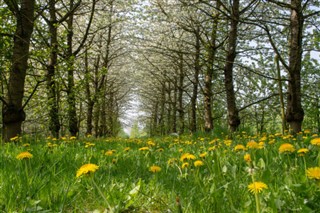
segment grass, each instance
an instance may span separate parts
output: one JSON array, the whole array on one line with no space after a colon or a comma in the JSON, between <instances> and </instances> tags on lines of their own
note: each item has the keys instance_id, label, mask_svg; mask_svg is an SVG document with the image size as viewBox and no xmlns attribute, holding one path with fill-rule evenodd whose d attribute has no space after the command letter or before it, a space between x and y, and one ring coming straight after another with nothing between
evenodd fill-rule
<instances>
[{"instance_id":1,"label":"grass","mask_svg":"<svg viewBox=\"0 0 320 213\"><path fill-rule=\"evenodd\" d=\"M294 137L290 135L270 135L252 136L242 133L235 136L233 140L227 140L223 137L203 136L193 136L169 137L142 139L121 139L117 138L101 139L86 138L79 140L63 138L59 140L24 137L3 145L0 150L0 212L146 212L316 212L320 207L320 180L307 178L306 169L319 166L319 148L316 144L312 145L309 141L315 137L307 133L302 133ZM97 171L82 175L77 178L76 174L81 166L89 163L95 164L100 167ZM261 193L251 193L247 187L254 182L261 182L266 184L267 188L261 188ZM24 151L28 151L34 156L29 159L16 159L17 155ZM289 143L294 146L294 150L279 152L279 147L285 143ZM195 159L180 159L185 152L193 155ZM301 156L297 151L301 148L307 148L309 152ZM154 172L150 171L150 166L159 166L162 171ZM198 159L204 164L197 167L193 164ZM250 154L251 161L244 159L245 154ZM251 146L249 141L255 141L257 146ZM182 168L182 163L189 163L186 167ZM245 147L239 148L239 143ZM139 148L146 147L144 151Z\"/></svg>"}]
</instances>

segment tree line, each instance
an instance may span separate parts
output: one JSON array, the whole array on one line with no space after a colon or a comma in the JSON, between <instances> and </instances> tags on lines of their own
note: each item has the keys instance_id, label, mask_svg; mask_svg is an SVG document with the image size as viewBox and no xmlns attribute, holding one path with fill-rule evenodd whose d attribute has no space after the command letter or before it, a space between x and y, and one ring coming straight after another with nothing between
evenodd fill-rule
<instances>
[{"instance_id":1,"label":"tree line","mask_svg":"<svg viewBox=\"0 0 320 213\"><path fill-rule=\"evenodd\" d=\"M263 1L259 0L233 1L217 0L132 0L128 1L112 0L0 0L1 25L0 92L2 114L1 118L3 139L7 141L23 132L47 134L56 137L67 134L74 136L82 134L94 135L100 137L117 135L122 128L121 120L128 121L124 116L132 104L132 99L136 99L144 112L139 119L143 122L148 133L152 135L179 132L211 131L226 126L233 132L245 127L259 132L280 128L284 131L289 128L294 133L300 132L304 127L320 131L319 86L319 3L311 0L295 0L287 1L273 0Z\"/></svg>"}]
</instances>

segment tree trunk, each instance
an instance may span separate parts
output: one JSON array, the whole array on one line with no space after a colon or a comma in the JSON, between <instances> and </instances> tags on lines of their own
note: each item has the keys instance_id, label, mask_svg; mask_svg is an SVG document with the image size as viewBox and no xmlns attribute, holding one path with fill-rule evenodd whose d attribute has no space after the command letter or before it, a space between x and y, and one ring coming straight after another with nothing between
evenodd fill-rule
<instances>
[{"instance_id":1,"label":"tree trunk","mask_svg":"<svg viewBox=\"0 0 320 213\"><path fill-rule=\"evenodd\" d=\"M176 133L177 131L177 94L178 90L177 83L177 79L175 76L174 83L174 89L173 100L173 104L172 102L173 106L172 113L173 113L172 118L172 132Z\"/></svg>"},{"instance_id":2,"label":"tree trunk","mask_svg":"<svg viewBox=\"0 0 320 213\"><path fill-rule=\"evenodd\" d=\"M234 63L236 56L236 52L237 40L238 34L237 34L239 18L240 17L239 10L239 0L234 0L233 2L231 15L230 22L230 27L228 41L228 46L226 58L226 62L224 70L224 77L227 100L228 120L229 127L232 132L236 131L240 123L239 113L237 108L236 106L236 102L233 81L233 69Z\"/></svg>"},{"instance_id":3,"label":"tree trunk","mask_svg":"<svg viewBox=\"0 0 320 213\"><path fill-rule=\"evenodd\" d=\"M183 65L183 54L181 53L179 53L179 73L178 98L178 103L179 121L179 134L183 134L184 132L185 125L184 120L184 116L183 99L184 79L185 75Z\"/></svg>"},{"instance_id":4,"label":"tree trunk","mask_svg":"<svg viewBox=\"0 0 320 213\"><path fill-rule=\"evenodd\" d=\"M290 43L289 62L289 75L288 92L287 101L286 120L289 124L292 130L293 134L295 134L301 131L303 118L304 118L304 112L302 108L301 101L301 72L302 50L302 43L303 21L302 5L301 7L302 1L300 0L291 0L291 6L290 27L291 31L289 45Z\"/></svg>"},{"instance_id":5,"label":"tree trunk","mask_svg":"<svg viewBox=\"0 0 320 213\"><path fill-rule=\"evenodd\" d=\"M33 31L34 25L34 20L35 0L21 0L20 6L16 5L16 7L12 5L18 3L7 0L5 1L12 11L16 18L16 30L14 36L13 54L11 59L12 65L10 72L7 95L6 99L6 103L3 110L3 137L4 141L9 141L11 138L21 134L21 127L22 123L25 119L25 114L22 103L24 95L24 89L26 73L28 66L29 51L31 36Z\"/></svg>"},{"instance_id":6,"label":"tree trunk","mask_svg":"<svg viewBox=\"0 0 320 213\"><path fill-rule=\"evenodd\" d=\"M68 28L67 41L68 47L67 52L68 66L68 70L67 74L68 78L67 91L68 113L68 117L69 131L71 136L75 136L77 135L79 130L78 127L76 107L76 101L74 87L74 64L75 56L73 53L73 26L74 12L71 12L71 13L67 21ZM74 1L72 0L70 2L70 11L73 11L74 5Z\"/></svg>"},{"instance_id":7,"label":"tree trunk","mask_svg":"<svg viewBox=\"0 0 320 213\"><path fill-rule=\"evenodd\" d=\"M198 92L199 79L200 69L201 71L200 58L200 28L198 25L197 28L195 32L196 43L195 44L195 53L194 72L194 78L192 83L193 85L193 90L191 100L191 112L190 131L192 132L196 132L197 130L197 114L196 112Z\"/></svg>"},{"instance_id":8,"label":"tree trunk","mask_svg":"<svg viewBox=\"0 0 320 213\"><path fill-rule=\"evenodd\" d=\"M50 35L50 59L47 68L47 86L48 94L49 116L49 129L53 137L58 138L59 136L60 126L59 115L59 111L57 99L57 93L55 76L58 57L58 52L57 29L57 25L56 27L57 22L55 4L56 0L50 0L49 5L50 21L48 22Z\"/></svg>"},{"instance_id":9,"label":"tree trunk","mask_svg":"<svg viewBox=\"0 0 320 213\"><path fill-rule=\"evenodd\" d=\"M280 69L279 58L276 54L275 60L277 69L277 81L278 85L280 104L281 117L282 123L282 133L283 135L286 129L286 125L285 110L284 100L282 88L281 70Z\"/></svg>"},{"instance_id":10,"label":"tree trunk","mask_svg":"<svg viewBox=\"0 0 320 213\"><path fill-rule=\"evenodd\" d=\"M214 63L215 59L216 49L216 40L218 28L219 17L219 13L218 11L214 18L212 31L211 32L211 40L207 46L208 57L207 60L207 70L205 74L204 85L204 116L205 124L204 128L206 132L208 132L212 131L214 127L213 127L212 106L212 80L214 71L213 68ZM216 8L220 9L220 5L219 1L217 1L216 6Z\"/></svg>"}]
</instances>

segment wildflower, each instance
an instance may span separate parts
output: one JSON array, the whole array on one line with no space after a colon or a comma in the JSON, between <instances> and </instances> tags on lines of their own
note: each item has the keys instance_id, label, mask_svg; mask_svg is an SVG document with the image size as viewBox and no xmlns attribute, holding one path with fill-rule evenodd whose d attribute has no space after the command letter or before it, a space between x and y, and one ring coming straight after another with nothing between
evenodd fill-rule
<instances>
[{"instance_id":1,"label":"wildflower","mask_svg":"<svg viewBox=\"0 0 320 213\"><path fill-rule=\"evenodd\" d=\"M182 164L181 168L183 169L189 167L189 163L186 162Z\"/></svg>"},{"instance_id":2,"label":"wildflower","mask_svg":"<svg viewBox=\"0 0 320 213\"><path fill-rule=\"evenodd\" d=\"M31 145L28 143L23 144L24 147L29 147Z\"/></svg>"},{"instance_id":3,"label":"wildflower","mask_svg":"<svg viewBox=\"0 0 320 213\"><path fill-rule=\"evenodd\" d=\"M172 165L178 160L175 158L170 158L167 162L168 165Z\"/></svg>"},{"instance_id":4,"label":"wildflower","mask_svg":"<svg viewBox=\"0 0 320 213\"><path fill-rule=\"evenodd\" d=\"M210 147L209 146L208 151L213 151L217 148L214 146Z\"/></svg>"},{"instance_id":5,"label":"wildflower","mask_svg":"<svg viewBox=\"0 0 320 213\"><path fill-rule=\"evenodd\" d=\"M17 141L19 138L19 136L15 136L15 137L10 138L10 141Z\"/></svg>"},{"instance_id":6,"label":"wildflower","mask_svg":"<svg viewBox=\"0 0 320 213\"><path fill-rule=\"evenodd\" d=\"M248 153L244 155L244 159L247 163L251 162L251 158L250 153L249 155Z\"/></svg>"},{"instance_id":7,"label":"wildflower","mask_svg":"<svg viewBox=\"0 0 320 213\"><path fill-rule=\"evenodd\" d=\"M131 148L130 147L126 147L125 146L124 151L128 152Z\"/></svg>"},{"instance_id":8,"label":"wildflower","mask_svg":"<svg viewBox=\"0 0 320 213\"><path fill-rule=\"evenodd\" d=\"M80 168L77 172L76 176L77 178L85 174L88 174L93 173L97 170L100 169L98 168L100 167L95 164L94 164L88 163L90 164L85 164L82 166Z\"/></svg>"},{"instance_id":9,"label":"wildflower","mask_svg":"<svg viewBox=\"0 0 320 213\"><path fill-rule=\"evenodd\" d=\"M311 139L310 143L313 145L318 146L320 146L320 137L315 138Z\"/></svg>"},{"instance_id":10,"label":"wildflower","mask_svg":"<svg viewBox=\"0 0 320 213\"><path fill-rule=\"evenodd\" d=\"M304 156L308 151L309 153L309 149L305 148L302 148L300 149L296 152L300 155L298 156Z\"/></svg>"},{"instance_id":11,"label":"wildflower","mask_svg":"<svg viewBox=\"0 0 320 213\"><path fill-rule=\"evenodd\" d=\"M196 167L200 167L204 165L203 161L199 160L198 160L194 162L194 166Z\"/></svg>"},{"instance_id":12,"label":"wildflower","mask_svg":"<svg viewBox=\"0 0 320 213\"><path fill-rule=\"evenodd\" d=\"M184 153L180 158L181 161L188 160L192 160L196 159L196 156L192 154L188 153Z\"/></svg>"},{"instance_id":13,"label":"wildflower","mask_svg":"<svg viewBox=\"0 0 320 213\"><path fill-rule=\"evenodd\" d=\"M234 147L234 151L242 151L246 150L245 146L241 144L239 144Z\"/></svg>"},{"instance_id":14,"label":"wildflower","mask_svg":"<svg viewBox=\"0 0 320 213\"><path fill-rule=\"evenodd\" d=\"M161 167L153 165L153 167L152 165L149 169L150 172L156 173L161 171Z\"/></svg>"},{"instance_id":15,"label":"wildflower","mask_svg":"<svg viewBox=\"0 0 320 213\"><path fill-rule=\"evenodd\" d=\"M146 143L150 146L155 146L156 144L152 141L151 140Z\"/></svg>"},{"instance_id":16,"label":"wildflower","mask_svg":"<svg viewBox=\"0 0 320 213\"><path fill-rule=\"evenodd\" d=\"M181 154L183 151L183 149L181 148L178 150Z\"/></svg>"},{"instance_id":17,"label":"wildflower","mask_svg":"<svg viewBox=\"0 0 320 213\"><path fill-rule=\"evenodd\" d=\"M265 189L268 189L268 187L265 183L261 182L255 182L251 183L249 186L248 184L248 188L249 192L254 193L252 194L256 194L259 193Z\"/></svg>"},{"instance_id":18,"label":"wildflower","mask_svg":"<svg viewBox=\"0 0 320 213\"><path fill-rule=\"evenodd\" d=\"M258 143L252 140L248 142L246 146L247 148L252 149L259 149L260 148Z\"/></svg>"},{"instance_id":19,"label":"wildflower","mask_svg":"<svg viewBox=\"0 0 320 213\"><path fill-rule=\"evenodd\" d=\"M263 149L264 147L264 142L262 141L258 143L258 149Z\"/></svg>"},{"instance_id":20,"label":"wildflower","mask_svg":"<svg viewBox=\"0 0 320 213\"><path fill-rule=\"evenodd\" d=\"M231 147L232 141L232 140L224 140L224 144L229 147L230 145Z\"/></svg>"},{"instance_id":21,"label":"wildflower","mask_svg":"<svg viewBox=\"0 0 320 213\"><path fill-rule=\"evenodd\" d=\"M287 153L285 152L291 153L295 151L295 149L293 145L289 143L286 143L282 144L279 148L279 153Z\"/></svg>"},{"instance_id":22,"label":"wildflower","mask_svg":"<svg viewBox=\"0 0 320 213\"><path fill-rule=\"evenodd\" d=\"M203 152L205 153L201 153L200 156L199 154L200 158L205 158L207 156L207 152Z\"/></svg>"},{"instance_id":23,"label":"wildflower","mask_svg":"<svg viewBox=\"0 0 320 213\"><path fill-rule=\"evenodd\" d=\"M275 143L277 141L274 139L270 139L272 140L269 140L268 144L270 144L270 145Z\"/></svg>"},{"instance_id":24,"label":"wildflower","mask_svg":"<svg viewBox=\"0 0 320 213\"><path fill-rule=\"evenodd\" d=\"M26 159L29 159L33 157L33 156L30 152L26 151L24 152L22 152L15 157L20 160Z\"/></svg>"},{"instance_id":25,"label":"wildflower","mask_svg":"<svg viewBox=\"0 0 320 213\"><path fill-rule=\"evenodd\" d=\"M86 142L85 148L88 148L94 146L96 145L94 143Z\"/></svg>"},{"instance_id":26,"label":"wildflower","mask_svg":"<svg viewBox=\"0 0 320 213\"><path fill-rule=\"evenodd\" d=\"M59 146L56 144L54 144L50 142L48 142L47 145L48 148L53 148Z\"/></svg>"},{"instance_id":27,"label":"wildflower","mask_svg":"<svg viewBox=\"0 0 320 213\"><path fill-rule=\"evenodd\" d=\"M307 176L309 179L313 179L320 180L320 167L311 167L313 168L308 168L306 172Z\"/></svg>"},{"instance_id":28,"label":"wildflower","mask_svg":"<svg viewBox=\"0 0 320 213\"><path fill-rule=\"evenodd\" d=\"M112 159L112 163L115 164L117 163L117 159L113 158L115 159Z\"/></svg>"},{"instance_id":29,"label":"wildflower","mask_svg":"<svg viewBox=\"0 0 320 213\"><path fill-rule=\"evenodd\" d=\"M142 147L138 149L141 151L148 151L149 149L149 147Z\"/></svg>"},{"instance_id":30,"label":"wildflower","mask_svg":"<svg viewBox=\"0 0 320 213\"><path fill-rule=\"evenodd\" d=\"M77 139L76 138L75 136L72 136L68 139L73 140Z\"/></svg>"},{"instance_id":31,"label":"wildflower","mask_svg":"<svg viewBox=\"0 0 320 213\"><path fill-rule=\"evenodd\" d=\"M157 149L158 152L163 152L165 150L162 148Z\"/></svg>"},{"instance_id":32,"label":"wildflower","mask_svg":"<svg viewBox=\"0 0 320 213\"><path fill-rule=\"evenodd\" d=\"M312 132L308 129L307 129L305 130L304 131L305 134L310 134Z\"/></svg>"},{"instance_id":33,"label":"wildflower","mask_svg":"<svg viewBox=\"0 0 320 213\"><path fill-rule=\"evenodd\" d=\"M109 150L105 152L105 155L109 156L113 155L114 151L115 150Z\"/></svg>"}]
</instances>

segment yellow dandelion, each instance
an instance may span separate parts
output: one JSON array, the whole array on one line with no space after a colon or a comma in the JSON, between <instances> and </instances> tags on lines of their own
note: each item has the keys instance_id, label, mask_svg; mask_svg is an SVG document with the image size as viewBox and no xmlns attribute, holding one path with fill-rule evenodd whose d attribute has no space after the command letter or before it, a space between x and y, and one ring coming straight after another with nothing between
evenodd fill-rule
<instances>
[{"instance_id":1,"label":"yellow dandelion","mask_svg":"<svg viewBox=\"0 0 320 213\"><path fill-rule=\"evenodd\" d=\"M176 163L177 159L175 158L170 158L167 162L168 165L174 165L172 164Z\"/></svg>"},{"instance_id":2,"label":"yellow dandelion","mask_svg":"<svg viewBox=\"0 0 320 213\"><path fill-rule=\"evenodd\" d=\"M236 151L242 151L246 150L245 146L241 144L239 144L234 147L234 151L238 152Z\"/></svg>"},{"instance_id":3,"label":"yellow dandelion","mask_svg":"<svg viewBox=\"0 0 320 213\"><path fill-rule=\"evenodd\" d=\"M205 158L207 156L207 152L203 152L205 153L201 153L200 156L199 154L200 158Z\"/></svg>"},{"instance_id":4,"label":"yellow dandelion","mask_svg":"<svg viewBox=\"0 0 320 213\"><path fill-rule=\"evenodd\" d=\"M76 138L75 136L72 136L68 139L73 140L77 139Z\"/></svg>"},{"instance_id":5,"label":"yellow dandelion","mask_svg":"<svg viewBox=\"0 0 320 213\"><path fill-rule=\"evenodd\" d=\"M141 151L148 151L149 149L149 147L142 147L138 149Z\"/></svg>"},{"instance_id":6,"label":"yellow dandelion","mask_svg":"<svg viewBox=\"0 0 320 213\"><path fill-rule=\"evenodd\" d=\"M270 145L275 143L277 141L274 139L270 139L272 140L269 140L268 144L270 144Z\"/></svg>"},{"instance_id":7,"label":"yellow dandelion","mask_svg":"<svg viewBox=\"0 0 320 213\"><path fill-rule=\"evenodd\" d=\"M130 147L126 147L125 146L124 151L128 152L131 148Z\"/></svg>"},{"instance_id":8,"label":"yellow dandelion","mask_svg":"<svg viewBox=\"0 0 320 213\"><path fill-rule=\"evenodd\" d=\"M77 172L76 176L77 178L82 176L83 175L90 174L96 172L99 168L100 167L95 164L88 163L90 164L85 164L82 166L80 168Z\"/></svg>"},{"instance_id":9,"label":"yellow dandelion","mask_svg":"<svg viewBox=\"0 0 320 213\"><path fill-rule=\"evenodd\" d=\"M157 152L163 152L165 150L163 148L159 148L158 150L157 148Z\"/></svg>"},{"instance_id":10,"label":"yellow dandelion","mask_svg":"<svg viewBox=\"0 0 320 213\"><path fill-rule=\"evenodd\" d=\"M196 156L192 154L188 153L184 153L180 158L181 161L190 160L195 160L196 158Z\"/></svg>"},{"instance_id":11,"label":"yellow dandelion","mask_svg":"<svg viewBox=\"0 0 320 213\"><path fill-rule=\"evenodd\" d=\"M232 140L224 140L224 144L229 147L230 145L231 147L232 141Z\"/></svg>"},{"instance_id":12,"label":"yellow dandelion","mask_svg":"<svg viewBox=\"0 0 320 213\"><path fill-rule=\"evenodd\" d=\"M279 153L291 153L295 151L295 149L293 145L289 143L286 143L282 144L279 148Z\"/></svg>"},{"instance_id":13,"label":"yellow dandelion","mask_svg":"<svg viewBox=\"0 0 320 213\"><path fill-rule=\"evenodd\" d=\"M244 159L247 163L251 162L251 158L250 153L249 155L248 153L244 155Z\"/></svg>"},{"instance_id":14,"label":"yellow dandelion","mask_svg":"<svg viewBox=\"0 0 320 213\"><path fill-rule=\"evenodd\" d=\"M310 151L308 150L310 149L304 148L302 148L297 151L297 152L299 156L303 156Z\"/></svg>"},{"instance_id":15,"label":"yellow dandelion","mask_svg":"<svg viewBox=\"0 0 320 213\"><path fill-rule=\"evenodd\" d=\"M198 160L194 162L194 166L196 167L200 167L204 165L204 162L200 160Z\"/></svg>"},{"instance_id":16,"label":"yellow dandelion","mask_svg":"<svg viewBox=\"0 0 320 213\"><path fill-rule=\"evenodd\" d=\"M95 144L94 143L86 142L85 148L87 148L95 146Z\"/></svg>"},{"instance_id":17,"label":"yellow dandelion","mask_svg":"<svg viewBox=\"0 0 320 213\"><path fill-rule=\"evenodd\" d=\"M250 192L254 194L257 194L264 190L264 189L268 189L268 187L265 183L261 182L254 182L248 185L248 187L249 192Z\"/></svg>"},{"instance_id":18,"label":"yellow dandelion","mask_svg":"<svg viewBox=\"0 0 320 213\"><path fill-rule=\"evenodd\" d=\"M110 156L112 156L114 154L114 150L109 150L105 152L105 155Z\"/></svg>"},{"instance_id":19,"label":"yellow dandelion","mask_svg":"<svg viewBox=\"0 0 320 213\"><path fill-rule=\"evenodd\" d=\"M181 168L183 169L189 167L189 163L186 162L182 164Z\"/></svg>"},{"instance_id":20,"label":"yellow dandelion","mask_svg":"<svg viewBox=\"0 0 320 213\"><path fill-rule=\"evenodd\" d=\"M24 152L22 152L15 157L20 160L26 159L29 159L33 157L33 156L30 152L26 151Z\"/></svg>"},{"instance_id":21,"label":"yellow dandelion","mask_svg":"<svg viewBox=\"0 0 320 213\"><path fill-rule=\"evenodd\" d=\"M209 146L208 151L213 151L217 148L214 146L210 147Z\"/></svg>"},{"instance_id":22,"label":"yellow dandelion","mask_svg":"<svg viewBox=\"0 0 320 213\"><path fill-rule=\"evenodd\" d=\"M264 142L262 141L258 143L258 149L263 149L264 147Z\"/></svg>"},{"instance_id":23,"label":"yellow dandelion","mask_svg":"<svg viewBox=\"0 0 320 213\"><path fill-rule=\"evenodd\" d=\"M318 146L320 146L320 137L315 138L311 139L310 143L313 145Z\"/></svg>"},{"instance_id":24,"label":"yellow dandelion","mask_svg":"<svg viewBox=\"0 0 320 213\"><path fill-rule=\"evenodd\" d=\"M150 172L157 173L161 171L161 167L154 165L150 167L149 170Z\"/></svg>"},{"instance_id":25,"label":"yellow dandelion","mask_svg":"<svg viewBox=\"0 0 320 213\"><path fill-rule=\"evenodd\" d=\"M308 129L307 129L305 130L304 131L305 134L310 134L312 132Z\"/></svg>"},{"instance_id":26,"label":"yellow dandelion","mask_svg":"<svg viewBox=\"0 0 320 213\"><path fill-rule=\"evenodd\" d=\"M31 145L28 143L23 144L24 147L29 147Z\"/></svg>"},{"instance_id":27,"label":"yellow dandelion","mask_svg":"<svg viewBox=\"0 0 320 213\"><path fill-rule=\"evenodd\" d=\"M15 137L10 138L10 141L15 141L19 139L19 136L15 136Z\"/></svg>"},{"instance_id":28,"label":"yellow dandelion","mask_svg":"<svg viewBox=\"0 0 320 213\"><path fill-rule=\"evenodd\" d=\"M313 168L308 168L306 172L307 176L309 179L313 179L320 180L320 167L311 167Z\"/></svg>"},{"instance_id":29,"label":"yellow dandelion","mask_svg":"<svg viewBox=\"0 0 320 213\"><path fill-rule=\"evenodd\" d=\"M150 146L155 146L156 145L155 142L154 142L150 140L151 141L149 141L146 143Z\"/></svg>"},{"instance_id":30,"label":"yellow dandelion","mask_svg":"<svg viewBox=\"0 0 320 213\"><path fill-rule=\"evenodd\" d=\"M260 147L258 143L252 140L248 142L246 146L247 148L252 149L259 149Z\"/></svg>"}]
</instances>

